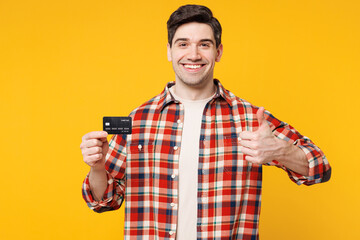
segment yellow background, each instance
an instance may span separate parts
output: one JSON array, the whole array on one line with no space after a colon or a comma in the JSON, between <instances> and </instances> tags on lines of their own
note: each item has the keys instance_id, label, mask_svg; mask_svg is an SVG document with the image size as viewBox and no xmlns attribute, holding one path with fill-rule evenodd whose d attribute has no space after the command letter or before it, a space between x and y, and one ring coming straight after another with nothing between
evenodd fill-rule
<instances>
[{"instance_id":1,"label":"yellow background","mask_svg":"<svg viewBox=\"0 0 360 240\"><path fill-rule=\"evenodd\" d=\"M187 1L58 0L54 1L0 0L0 104L1 108L0 227L0 239L123 239L123 210L97 214L88 209L81 196L82 181L89 169L83 162L79 147L83 133L102 129L102 115L122 116L161 91L167 82L175 79L172 68L166 57L166 45L167 41L166 22L172 12ZM260 239L360 239L359 226L360 213L358 176L360 167L358 150L359 142L360 8L359 1L333 0L223 1L192 1L210 7L223 26L224 56L216 66L215 77L219 78L225 87L244 99L270 110L276 117L293 125L303 134L311 138L326 154L334 171L330 182L309 187L294 185L284 172L274 167L265 167L260 225Z\"/></svg>"}]
</instances>

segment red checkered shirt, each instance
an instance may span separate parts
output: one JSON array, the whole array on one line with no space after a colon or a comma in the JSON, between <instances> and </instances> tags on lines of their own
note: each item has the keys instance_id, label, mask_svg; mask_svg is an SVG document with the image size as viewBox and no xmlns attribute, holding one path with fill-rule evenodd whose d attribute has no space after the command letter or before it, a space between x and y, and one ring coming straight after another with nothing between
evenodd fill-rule
<instances>
[{"instance_id":1,"label":"red checkered shirt","mask_svg":"<svg viewBox=\"0 0 360 240\"><path fill-rule=\"evenodd\" d=\"M164 91L136 109L130 115L133 120L132 135L114 135L109 144L109 151L106 157L106 167L108 174L108 187L101 201L96 201L91 194L88 175L83 184L83 196L89 207L97 212L101 212L118 209L125 200L125 239L174 239L176 235L178 210L178 172L182 133L182 123L184 119L184 106L174 99L168 88L176 83L170 82ZM241 131L255 131L259 125L256 116L257 108L224 88L218 80L214 80L218 91L205 107L201 127L198 171L197 214L197 239L258 239L258 228L261 198L262 176L262 166L246 161L243 154L239 149L238 136ZM268 164L283 168L294 183L309 185L326 181L330 178L331 168L322 151L306 137L302 135L289 125L277 119L266 111L266 120L277 137L292 143L304 151L309 161L309 176L306 177L296 173L274 161Z\"/></svg>"}]
</instances>

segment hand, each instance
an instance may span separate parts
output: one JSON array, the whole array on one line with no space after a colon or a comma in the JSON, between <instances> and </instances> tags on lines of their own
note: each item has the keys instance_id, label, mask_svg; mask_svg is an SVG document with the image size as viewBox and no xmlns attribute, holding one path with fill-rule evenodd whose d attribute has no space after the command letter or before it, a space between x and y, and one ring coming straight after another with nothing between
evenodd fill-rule
<instances>
[{"instance_id":1,"label":"hand","mask_svg":"<svg viewBox=\"0 0 360 240\"><path fill-rule=\"evenodd\" d=\"M82 138L82 143L80 144L80 148L82 152L84 162L87 164L91 167L96 169L100 169L105 167L105 157L108 151L109 145L107 139L108 133L104 131L95 131L85 134Z\"/></svg>"},{"instance_id":2,"label":"hand","mask_svg":"<svg viewBox=\"0 0 360 240\"><path fill-rule=\"evenodd\" d=\"M276 159L282 152L282 148L284 143L274 136L269 125L268 124L265 119L264 112L264 108L260 107L257 112L257 118L259 123L259 127L256 131L252 132L246 131L240 133L240 150L246 155L245 158L247 161L258 164L262 164L270 162Z\"/></svg>"}]
</instances>

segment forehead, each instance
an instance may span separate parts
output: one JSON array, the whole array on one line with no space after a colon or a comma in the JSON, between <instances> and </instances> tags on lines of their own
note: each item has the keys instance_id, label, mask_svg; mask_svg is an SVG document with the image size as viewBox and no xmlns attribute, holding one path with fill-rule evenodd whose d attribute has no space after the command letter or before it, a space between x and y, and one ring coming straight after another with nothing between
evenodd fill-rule
<instances>
[{"instance_id":1,"label":"forehead","mask_svg":"<svg viewBox=\"0 0 360 240\"><path fill-rule=\"evenodd\" d=\"M182 38L188 39L191 41L198 41L202 39L211 39L215 42L213 31L211 27L207 24L203 23L191 22L192 23L187 23L182 25L178 27L174 35L173 42L177 39Z\"/></svg>"}]
</instances>

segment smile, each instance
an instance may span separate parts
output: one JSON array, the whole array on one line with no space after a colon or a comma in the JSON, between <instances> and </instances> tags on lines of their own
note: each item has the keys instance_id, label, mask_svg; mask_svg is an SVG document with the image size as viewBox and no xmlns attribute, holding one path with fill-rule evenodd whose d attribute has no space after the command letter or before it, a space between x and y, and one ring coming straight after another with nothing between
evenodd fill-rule
<instances>
[{"instance_id":1,"label":"smile","mask_svg":"<svg viewBox=\"0 0 360 240\"><path fill-rule=\"evenodd\" d=\"M206 65L204 64L182 64L185 69L189 71L195 71L199 70L204 66Z\"/></svg>"}]
</instances>

